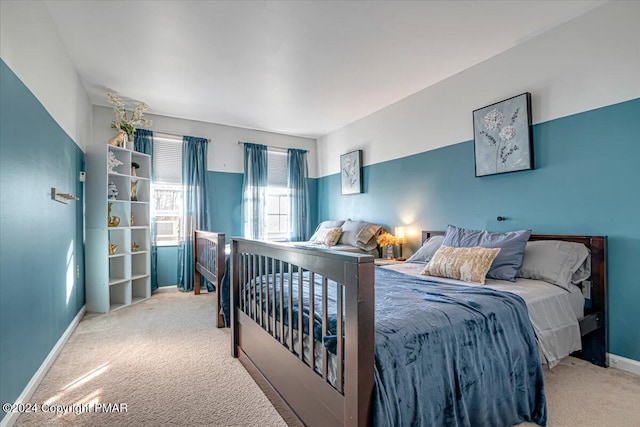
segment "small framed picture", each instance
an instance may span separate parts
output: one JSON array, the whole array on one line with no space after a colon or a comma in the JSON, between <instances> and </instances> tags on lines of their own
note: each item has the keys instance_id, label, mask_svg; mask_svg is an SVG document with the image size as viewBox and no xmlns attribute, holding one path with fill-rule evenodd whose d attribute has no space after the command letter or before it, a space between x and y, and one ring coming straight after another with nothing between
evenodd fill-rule
<instances>
[{"instance_id":1,"label":"small framed picture","mask_svg":"<svg viewBox=\"0 0 640 427\"><path fill-rule=\"evenodd\" d=\"M531 93L524 93L473 111L475 173L476 177L534 169L534 160L531 115Z\"/></svg>"},{"instance_id":2,"label":"small framed picture","mask_svg":"<svg viewBox=\"0 0 640 427\"><path fill-rule=\"evenodd\" d=\"M341 194L343 195L363 193L362 182L362 150L357 150L352 152L344 154L340 156L341 178Z\"/></svg>"}]
</instances>

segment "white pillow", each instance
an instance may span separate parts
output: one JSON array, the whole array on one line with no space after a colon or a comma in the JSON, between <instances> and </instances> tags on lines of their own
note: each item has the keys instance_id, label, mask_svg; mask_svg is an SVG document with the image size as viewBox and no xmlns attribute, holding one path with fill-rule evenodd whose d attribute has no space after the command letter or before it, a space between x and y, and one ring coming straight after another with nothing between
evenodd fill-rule
<instances>
[{"instance_id":1,"label":"white pillow","mask_svg":"<svg viewBox=\"0 0 640 427\"><path fill-rule=\"evenodd\" d=\"M315 238L312 243L316 244L320 244L330 246L335 246L339 239L342 233L342 227L336 227L334 228L322 228L317 231Z\"/></svg>"}]
</instances>

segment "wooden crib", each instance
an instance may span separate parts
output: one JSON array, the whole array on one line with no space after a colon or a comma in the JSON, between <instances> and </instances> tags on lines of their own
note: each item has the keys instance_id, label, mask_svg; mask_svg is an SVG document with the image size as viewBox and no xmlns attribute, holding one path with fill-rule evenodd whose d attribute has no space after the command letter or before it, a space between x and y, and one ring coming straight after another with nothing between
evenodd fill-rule
<instances>
[{"instance_id":1,"label":"wooden crib","mask_svg":"<svg viewBox=\"0 0 640 427\"><path fill-rule=\"evenodd\" d=\"M194 294L200 294L200 280L201 276L210 282L215 286L215 304L217 312L217 327L221 328L225 326L222 312L221 301L221 287L223 278L225 274L225 234L219 233L196 230L194 234Z\"/></svg>"}]
</instances>

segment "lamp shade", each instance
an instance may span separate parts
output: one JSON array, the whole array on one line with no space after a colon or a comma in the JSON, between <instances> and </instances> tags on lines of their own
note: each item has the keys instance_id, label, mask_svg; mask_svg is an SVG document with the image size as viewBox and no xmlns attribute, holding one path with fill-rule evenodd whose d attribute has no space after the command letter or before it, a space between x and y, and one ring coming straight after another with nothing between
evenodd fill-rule
<instances>
[{"instance_id":1,"label":"lamp shade","mask_svg":"<svg viewBox=\"0 0 640 427\"><path fill-rule=\"evenodd\" d=\"M398 244L403 244L407 243L407 240L405 227L395 227L394 233Z\"/></svg>"}]
</instances>

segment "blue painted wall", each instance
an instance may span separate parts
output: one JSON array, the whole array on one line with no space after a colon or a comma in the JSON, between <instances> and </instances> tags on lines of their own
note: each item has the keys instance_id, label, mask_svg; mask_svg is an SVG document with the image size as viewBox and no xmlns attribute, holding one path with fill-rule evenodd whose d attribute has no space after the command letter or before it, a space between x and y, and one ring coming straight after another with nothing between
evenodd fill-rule
<instances>
[{"instance_id":1,"label":"blue painted wall","mask_svg":"<svg viewBox=\"0 0 640 427\"><path fill-rule=\"evenodd\" d=\"M241 219L242 187L243 177L243 173L234 173L207 171L207 178L208 202L209 207L208 211L211 231L223 233L227 234L227 239L232 236L241 236L242 232Z\"/></svg>"},{"instance_id":2,"label":"blue painted wall","mask_svg":"<svg viewBox=\"0 0 640 427\"><path fill-rule=\"evenodd\" d=\"M64 191L83 197L83 185L78 180L78 172L84 169L84 154L48 113L35 97L4 62L0 62L0 234L0 402L14 402L84 304L83 205L82 201L65 204L53 201L50 196L51 186ZM75 274L79 265L79 279Z\"/></svg>"},{"instance_id":3,"label":"blue painted wall","mask_svg":"<svg viewBox=\"0 0 640 427\"><path fill-rule=\"evenodd\" d=\"M640 251L640 98L630 101L539 124L534 127L535 170L480 178L474 176L474 154L472 141L370 166L364 168L364 195L340 196L339 174L323 177L318 182L318 219L365 219L392 227L404 223L427 229L444 229L449 222L464 227L497 230L531 228L537 233L609 235L609 352L640 361L640 333L637 310L640 299L640 277L638 270ZM495 220L499 214L511 219L501 224ZM420 240L416 237L409 243L414 249Z\"/></svg>"},{"instance_id":4,"label":"blue painted wall","mask_svg":"<svg viewBox=\"0 0 640 427\"><path fill-rule=\"evenodd\" d=\"M173 286L177 286L178 268L178 246L163 246L157 248L157 278L159 287Z\"/></svg>"}]
</instances>

